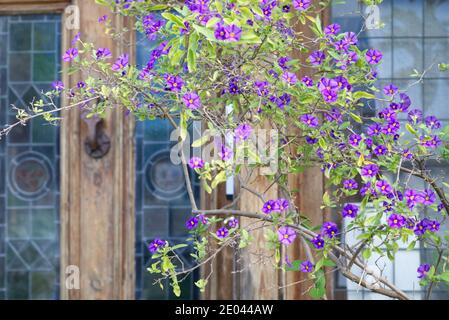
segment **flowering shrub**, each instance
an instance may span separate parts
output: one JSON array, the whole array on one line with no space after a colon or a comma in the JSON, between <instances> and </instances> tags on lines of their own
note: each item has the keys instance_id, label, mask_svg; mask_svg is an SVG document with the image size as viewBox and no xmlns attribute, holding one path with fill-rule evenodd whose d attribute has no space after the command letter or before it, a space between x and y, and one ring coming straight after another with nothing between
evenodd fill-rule
<instances>
[{"instance_id":1,"label":"flowering shrub","mask_svg":"<svg viewBox=\"0 0 449 320\"><path fill-rule=\"evenodd\" d=\"M114 59L108 48L95 48L93 44L83 42L80 34L62 59L70 65L70 72L83 72L88 76L74 88L68 88L60 81L54 83L54 89L27 109L18 109L19 124L40 114L50 121L55 121L53 99L62 94L68 95L72 106L80 106L92 114L102 115L111 107L122 108L140 120L165 118L180 132L179 142L185 141L190 123L197 120L203 121L211 133L191 143L194 148L207 144L215 133L224 137L214 159L199 157L187 158L181 147L180 153L193 213L185 225L191 235L185 244L174 245L163 239L154 239L149 246L153 261L148 271L170 281L175 295L180 295L179 281L188 273L210 261L226 246L245 248L252 241L251 230L240 226L238 217L246 217L266 222L266 247L272 251L278 267L288 271L305 273L316 285L308 292L315 298L325 297L324 267L336 267L349 279L375 292L398 299L409 299L406 294L383 277L368 269L365 261L374 253L393 259L401 240L411 249L419 242L437 252L438 258L433 265L414 266L423 286L428 285L428 297L437 282L449 283L449 272L446 268L449 234L439 229L449 213L448 184L429 170L428 161L446 161L449 129L432 116L425 117L413 104L406 91L393 84L378 88L376 69L385 57L377 48L359 49L356 30L343 32L338 24L323 26L317 13L329 3L306 0L253 0L119 1L97 0L99 4L109 6L113 12L135 18L135 29L157 44L149 53L147 66L139 67L131 64L127 52ZM314 227L294 205L295 191L290 189L287 178L313 166L320 166L327 180L327 191L323 197L322 208L333 208L348 222L344 230L331 221ZM238 209L235 201L225 208L210 210L198 208L190 186L188 166L196 171L205 190L209 192L231 176L239 178L240 187L260 197L260 211L244 212ZM269 175L270 180L282 187L282 199L268 199L245 183L243 167L253 170L264 167L261 158L252 151L251 142L257 127L276 129L278 147L269 160L278 162L278 170ZM281 248L300 239L308 260L281 261ZM181 267L175 250L191 245L197 265L189 270ZM361 234L353 248L342 245L347 230L360 230ZM412 189L407 181L413 176L426 182L425 190ZM106 15L98 19L111 35L117 34ZM355 266L376 279L373 284L353 272ZM242 155L250 159L252 164L237 163L233 160ZM379 108L376 115L367 117L363 111L373 109L373 103ZM348 198L359 194L364 199L358 204L349 202ZM305 61L293 58L294 51L308 56ZM195 283L201 290L207 285L207 277ZM368 204L375 209L376 215L366 215ZM312 38L303 32L307 27L314 33ZM424 213L430 211L437 212L432 219ZM400 116L408 118L405 124L399 121ZM211 242L219 244L212 250ZM423 74L417 74L419 83ZM386 249L377 246L380 241Z\"/></svg>"}]
</instances>

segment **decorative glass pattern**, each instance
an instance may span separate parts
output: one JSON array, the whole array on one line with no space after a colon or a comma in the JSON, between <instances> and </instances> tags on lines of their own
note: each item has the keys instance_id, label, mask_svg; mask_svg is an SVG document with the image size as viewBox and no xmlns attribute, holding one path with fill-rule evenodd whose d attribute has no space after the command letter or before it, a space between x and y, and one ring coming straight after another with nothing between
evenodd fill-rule
<instances>
[{"instance_id":1,"label":"decorative glass pattern","mask_svg":"<svg viewBox=\"0 0 449 320\"><path fill-rule=\"evenodd\" d=\"M438 71L437 64L446 61L449 47L449 0L385 0L379 5L381 21L386 25L381 29L365 30L358 35L360 49L374 48L382 50L384 59L377 70L379 80L376 85L379 89L391 82L404 89L414 84L406 93L411 97L412 103L411 109L421 109L425 116L434 115L439 118L443 126L449 123L449 110L446 102L449 98L449 73ZM435 261L435 252L430 249L419 248L413 251L406 251L402 247L397 254L394 263L389 264L385 271L397 285L414 298L420 299L422 290L416 283L416 277L412 278L410 271L416 275L416 268L420 263L431 262ZM342 32L351 31L357 32L361 30L364 22L362 16L365 12L365 8L359 1L347 1L343 4L336 0L332 7L332 21L338 23L342 26ZM346 288L347 297L363 299L378 299L380 296L361 289L347 286L345 278L339 274L337 281L336 290L337 297L340 290ZM445 181L449 183L449 166L444 163L435 163L433 169L436 175L445 176ZM417 79L410 76L415 68L421 72L433 65L425 75L423 84L416 84ZM447 288L435 288L431 295L433 299L448 299ZM422 190L425 186L422 181L411 179L409 185L414 188ZM367 116L374 113L382 105L375 105L370 108L364 108ZM399 118L403 125L406 120L406 114L399 113ZM443 227L441 231L449 229L447 222ZM432 217L432 212L425 212Z\"/></svg>"},{"instance_id":2,"label":"decorative glass pattern","mask_svg":"<svg viewBox=\"0 0 449 320\"><path fill-rule=\"evenodd\" d=\"M185 240L189 236L185 227L185 222L190 214L191 208L185 186L185 182L181 166L173 164L170 159L170 150L176 142L169 142L172 128L168 120L157 120L138 122L136 126L136 243L136 299L175 299L168 282L163 282L164 291L158 285L154 285L155 277L146 270L150 265L151 257L147 248L149 244L156 236L173 243L177 243ZM141 37L137 47L137 63L142 66L147 64L148 54L156 44ZM198 293L193 283L195 276L190 275L180 284L182 292L181 299L197 299ZM179 255L183 261L185 269L192 265L189 248L178 250ZM199 185L197 181L193 181L194 194L199 195ZM191 170L191 177L195 176Z\"/></svg>"},{"instance_id":3,"label":"decorative glass pattern","mask_svg":"<svg viewBox=\"0 0 449 320\"><path fill-rule=\"evenodd\" d=\"M12 130L8 136L0 141L0 299L58 299L59 293L59 129L37 118L25 126L19 126ZM10 105L24 107L43 91L50 89L52 81L58 79L61 36L60 26L61 22L60 15L19 15L15 16L0 16L0 124L15 122L15 114Z\"/></svg>"}]
</instances>

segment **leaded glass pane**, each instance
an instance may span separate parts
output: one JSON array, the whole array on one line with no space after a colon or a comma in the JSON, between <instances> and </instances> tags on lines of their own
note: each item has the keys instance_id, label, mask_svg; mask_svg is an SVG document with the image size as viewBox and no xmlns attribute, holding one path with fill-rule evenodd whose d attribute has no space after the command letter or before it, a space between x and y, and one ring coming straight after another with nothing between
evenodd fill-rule
<instances>
[{"instance_id":1,"label":"leaded glass pane","mask_svg":"<svg viewBox=\"0 0 449 320\"><path fill-rule=\"evenodd\" d=\"M187 232L185 222L191 211L191 207L185 187L185 182L181 166L173 164L170 159L170 150L176 142L169 142L170 134L172 130L170 123L166 120L151 120L153 121L138 122L136 126L136 243L136 299L175 299L168 282L163 282L164 290L160 289L158 285L154 284L156 278L145 269L149 267L151 260L150 254L147 248L149 244L155 237L159 237L173 244L179 243L187 238ZM143 38L139 38L137 49L137 63L141 66L147 64L148 53L159 43L149 41ZM193 284L195 275L190 275L180 284L182 292L181 299L193 299L197 297L198 293ZM185 250L177 252L183 261L185 267L191 266L193 262L187 247ZM199 196L199 186L196 179L193 184L195 194ZM195 177L192 171L190 176Z\"/></svg>"},{"instance_id":2,"label":"leaded glass pane","mask_svg":"<svg viewBox=\"0 0 449 320\"><path fill-rule=\"evenodd\" d=\"M438 71L437 64L443 62L447 62L449 46L449 0L385 0L379 5L381 22L385 23L385 28L381 29L365 30L359 34L359 45L360 49L375 48L381 50L384 55L383 63L377 68L379 80L376 85L379 89L392 82L402 89L408 88L412 84L407 93L412 101L412 109L421 109L425 115L433 115L439 118L444 126L449 123L449 110L446 105L449 98L449 78L448 73ZM418 247L415 251L406 252L401 249L397 254L393 262L386 261L385 275L413 298L420 299L423 288L419 287L416 280L416 268L421 263L435 261L435 251ZM332 8L332 21L341 24L343 32L352 31L357 32L362 29L364 19L362 18L365 8L360 1L347 1L343 4L339 1L334 1ZM381 299L380 295L371 293L351 284L340 275L336 279L336 295L339 296L339 288L345 288L347 299ZM448 178L449 166L445 164L436 164L433 168L435 174ZM415 68L421 72L430 67L426 74L423 83L416 84L416 78L410 76ZM447 288L439 287L433 291L432 298L437 299L448 298ZM416 179L410 179L409 186L421 190L426 187L423 182ZM407 115L399 112L399 118L403 124ZM442 232L449 229L447 222L442 228ZM371 109L377 109L382 106L375 104ZM426 212L430 217L433 212Z\"/></svg>"},{"instance_id":3,"label":"leaded glass pane","mask_svg":"<svg viewBox=\"0 0 449 320\"><path fill-rule=\"evenodd\" d=\"M9 135L0 141L0 298L13 299L57 299L59 295L59 165L59 129L38 118L23 126L19 126L12 130ZM58 79L59 61L61 40L60 27L61 20L59 15L19 15L17 16L0 16L0 119L2 124L16 122L15 114L10 105L24 107L43 90L47 90L53 81Z\"/></svg>"}]
</instances>

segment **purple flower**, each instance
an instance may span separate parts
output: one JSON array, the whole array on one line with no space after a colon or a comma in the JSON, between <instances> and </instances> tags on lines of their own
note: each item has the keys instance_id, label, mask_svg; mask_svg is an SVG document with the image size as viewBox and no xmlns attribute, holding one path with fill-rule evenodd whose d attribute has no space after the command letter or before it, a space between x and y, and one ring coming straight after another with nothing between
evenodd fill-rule
<instances>
[{"instance_id":1,"label":"purple flower","mask_svg":"<svg viewBox=\"0 0 449 320\"><path fill-rule=\"evenodd\" d=\"M431 221L427 219L424 219L416 223L414 231L415 235L420 236L424 234L428 228L428 223Z\"/></svg>"},{"instance_id":2,"label":"purple flower","mask_svg":"<svg viewBox=\"0 0 449 320\"><path fill-rule=\"evenodd\" d=\"M291 12L290 11L290 6L289 5L285 5L282 7L282 11L285 13Z\"/></svg>"},{"instance_id":3,"label":"purple flower","mask_svg":"<svg viewBox=\"0 0 449 320\"><path fill-rule=\"evenodd\" d=\"M423 202L422 196L419 193L412 189L409 189L405 190L405 196L408 207L411 209L417 204Z\"/></svg>"},{"instance_id":4,"label":"purple flower","mask_svg":"<svg viewBox=\"0 0 449 320\"><path fill-rule=\"evenodd\" d=\"M318 126L319 125L318 120L316 117L310 114L305 114L300 117L300 120L310 128L314 128Z\"/></svg>"},{"instance_id":5,"label":"purple flower","mask_svg":"<svg viewBox=\"0 0 449 320\"><path fill-rule=\"evenodd\" d=\"M268 82L266 81L256 81L254 84L256 88L256 93L257 91L258 96L265 96L269 94L269 91L267 87L268 86Z\"/></svg>"},{"instance_id":6,"label":"purple flower","mask_svg":"<svg viewBox=\"0 0 449 320\"><path fill-rule=\"evenodd\" d=\"M342 114L338 108L332 108L330 111L325 113L324 115L327 120L331 122L334 121L335 121L338 123L344 122L343 121Z\"/></svg>"},{"instance_id":7,"label":"purple flower","mask_svg":"<svg viewBox=\"0 0 449 320\"><path fill-rule=\"evenodd\" d=\"M99 16L98 21L100 23L102 23L106 21L108 17L107 15L104 15L100 17Z\"/></svg>"},{"instance_id":8,"label":"purple flower","mask_svg":"<svg viewBox=\"0 0 449 320\"><path fill-rule=\"evenodd\" d=\"M441 122L434 116L429 116L425 118L425 122L427 127L431 129L437 129L441 127Z\"/></svg>"},{"instance_id":9,"label":"purple flower","mask_svg":"<svg viewBox=\"0 0 449 320\"><path fill-rule=\"evenodd\" d=\"M293 228L286 226L282 226L284 227L279 228L278 233L278 239L282 245L288 245L292 243L296 237L296 233Z\"/></svg>"},{"instance_id":10,"label":"purple flower","mask_svg":"<svg viewBox=\"0 0 449 320\"><path fill-rule=\"evenodd\" d=\"M403 158L408 159L406 160L411 160L413 158L413 154L411 153L409 149L404 149L402 154Z\"/></svg>"},{"instance_id":11,"label":"purple flower","mask_svg":"<svg viewBox=\"0 0 449 320\"><path fill-rule=\"evenodd\" d=\"M99 48L96 52L96 58L99 59L108 58L112 57L112 55L109 49L107 48Z\"/></svg>"},{"instance_id":12,"label":"purple flower","mask_svg":"<svg viewBox=\"0 0 449 320\"><path fill-rule=\"evenodd\" d=\"M223 228L218 229L216 232L217 237L222 238L224 238L228 236L229 232L227 228L225 227L221 227Z\"/></svg>"},{"instance_id":13,"label":"purple flower","mask_svg":"<svg viewBox=\"0 0 449 320\"><path fill-rule=\"evenodd\" d=\"M322 95L326 103L333 103L337 101L338 96L336 91L332 90L327 90L322 91Z\"/></svg>"},{"instance_id":14,"label":"purple flower","mask_svg":"<svg viewBox=\"0 0 449 320\"><path fill-rule=\"evenodd\" d=\"M77 83L77 88L81 89L85 87L86 84L84 83L86 82L80 81Z\"/></svg>"},{"instance_id":15,"label":"purple flower","mask_svg":"<svg viewBox=\"0 0 449 320\"><path fill-rule=\"evenodd\" d=\"M353 32L347 32L345 33L344 34L344 41L349 44L352 45L356 45L358 41L356 34Z\"/></svg>"},{"instance_id":16,"label":"purple flower","mask_svg":"<svg viewBox=\"0 0 449 320\"><path fill-rule=\"evenodd\" d=\"M298 80L297 77L294 73L288 72L287 71L282 74L282 80L287 83L290 84L295 84L297 81Z\"/></svg>"},{"instance_id":17,"label":"purple flower","mask_svg":"<svg viewBox=\"0 0 449 320\"><path fill-rule=\"evenodd\" d=\"M112 67L112 70L117 71L119 71L123 69L128 65L129 59L129 55L127 54L122 54L114 63Z\"/></svg>"},{"instance_id":18,"label":"purple flower","mask_svg":"<svg viewBox=\"0 0 449 320\"><path fill-rule=\"evenodd\" d=\"M419 280L420 279L427 277L427 273L430 271L431 267L429 264L423 264L419 266L417 270Z\"/></svg>"},{"instance_id":19,"label":"purple flower","mask_svg":"<svg viewBox=\"0 0 449 320\"><path fill-rule=\"evenodd\" d=\"M278 59L278 64L281 68L285 70L289 69L289 66L287 64L291 59L287 56L283 56Z\"/></svg>"},{"instance_id":20,"label":"purple flower","mask_svg":"<svg viewBox=\"0 0 449 320\"><path fill-rule=\"evenodd\" d=\"M78 49L76 48L69 48L65 53L63 56L63 60L66 62L69 62L76 58L78 55Z\"/></svg>"},{"instance_id":21,"label":"purple flower","mask_svg":"<svg viewBox=\"0 0 449 320\"><path fill-rule=\"evenodd\" d=\"M418 109L412 109L408 114L408 121L413 124L419 123L421 120L423 116L423 112Z\"/></svg>"},{"instance_id":22,"label":"purple flower","mask_svg":"<svg viewBox=\"0 0 449 320\"><path fill-rule=\"evenodd\" d=\"M266 214L269 214L277 209L276 208L277 205L275 200L269 200L265 202L262 208L262 212Z\"/></svg>"},{"instance_id":23,"label":"purple flower","mask_svg":"<svg viewBox=\"0 0 449 320\"><path fill-rule=\"evenodd\" d=\"M312 243L316 249L322 249L324 247L325 243L324 239L320 236L322 235L318 235L310 241L312 242Z\"/></svg>"},{"instance_id":24,"label":"purple flower","mask_svg":"<svg viewBox=\"0 0 449 320\"><path fill-rule=\"evenodd\" d=\"M168 90L175 92L177 92L181 91L184 84L184 82L180 76L174 76L166 75L165 77L166 83L168 87Z\"/></svg>"},{"instance_id":25,"label":"purple flower","mask_svg":"<svg viewBox=\"0 0 449 320\"><path fill-rule=\"evenodd\" d=\"M342 216L345 217L354 218L357 216L359 208L356 205L352 204L345 204L342 211Z\"/></svg>"},{"instance_id":26,"label":"purple flower","mask_svg":"<svg viewBox=\"0 0 449 320\"><path fill-rule=\"evenodd\" d=\"M356 147L357 147L362 140L362 137L360 135L356 134L352 134L349 138L349 139L348 143L353 146Z\"/></svg>"},{"instance_id":27,"label":"purple flower","mask_svg":"<svg viewBox=\"0 0 449 320\"><path fill-rule=\"evenodd\" d=\"M436 196L434 192L430 189L425 189L420 195L422 204L427 205L432 205L436 200Z\"/></svg>"},{"instance_id":28,"label":"purple flower","mask_svg":"<svg viewBox=\"0 0 449 320\"><path fill-rule=\"evenodd\" d=\"M199 109L197 108L201 107L201 102L199 96L194 92L188 92L190 93L186 93L183 97L183 102L187 108L192 109Z\"/></svg>"},{"instance_id":29,"label":"purple flower","mask_svg":"<svg viewBox=\"0 0 449 320\"><path fill-rule=\"evenodd\" d=\"M329 91L335 91L337 90L339 86L338 82L334 79L331 79L324 77L323 76L317 84L317 86L320 91L320 92Z\"/></svg>"},{"instance_id":30,"label":"purple flower","mask_svg":"<svg viewBox=\"0 0 449 320\"><path fill-rule=\"evenodd\" d=\"M371 182L368 182L364 184L360 190L360 194L361 196L365 196L368 192L372 193L371 186Z\"/></svg>"},{"instance_id":31,"label":"purple flower","mask_svg":"<svg viewBox=\"0 0 449 320\"><path fill-rule=\"evenodd\" d=\"M357 189L358 187L358 183L353 179L348 179L344 181L343 184L344 189L351 190Z\"/></svg>"},{"instance_id":32,"label":"purple flower","mask_svg":"<svg viewBox=\"0 0 449 320\"><path fill-rule=\"evenodd\" d=\"M186 34L190 32L190 23L188 21L184 21L184 25L185 27L180 29L180 34L182 35Z\"/></svg>"},{"instance_id":33,"label":"purple flower","mask_svg":"<svg viewBox=\"0 0 449 320\"><path fill-rule=\"evenodd\" d=\"M226 26L225 28L226 36L225 36L227 41L234 42L239 41L241 37L242 29L233 24L229 26Z\"/></svg>"},{"instance_id":34,"label":"purple flower","mask_svg":"<svg viewBox=\"0 0 449 320\"><path fill-rule=\"evenodd\" d=\"M305 273L309 273L313 271L314 267L314 265L308 260L304 260L300 265L300 271Z\"/></svg>"},{"instance_id":35,"label":"purple flower","mask_svg":"<svg viewBox=\"0 0 449 320\"><path fill-rule=\"evenodd\" d=\"M234 95L241 93L241 92L238 86L238 83L236 79L232 79L229 83L229 92Z\"/></svg>"},{"instance_id":36,"label":"purple flower","mask_svg":"<svg viewBox=\"0 0 449 320\"><path fill-rule=\"evenodd\" d=\"M229 148L224 145L222 145L220 150L219 155L221 159L221 160L226 161L230 160L233 156L233 153L232 149Z\"/></svg>"},{"instance_id":37,"label":"purple flower","mask_svg":"<svg viewBox=\"0 0 449 320\"><path fill-rule=\"evenodd\" d=\"M379 170L379 167L375 164L369 164L362 167L361 171L361 175L367 177L375 177L377 174Z\"/></svg>"},{"instance_id":38,"label":"purple flower","mask_svg":"<svg viewBox=\"0 0 449 320\"><path fill-rule=\"evenodd\" d=\"M250 124L240 124L235 130L235 137L236 141L242 141L247 140L250 136L253 130Z\"/></svg>"},{"instance_id":39,"label":"purple flower","mask_svg":"<svg viewBox=\"0 0 449 320\"><path fill-rule=\"evenodd\" d=\"M369 49L366 53L365 57L367 62L370 64L378 64L382 58L383 56L381 52L375 49Z\"/></svg>"},{"instance_id":40,"label":"purple flower","mask_svg":"<svg viewBox=\"0 0 449 320\"><path fill-rule=\"evenodd\" d=\"M338 89L344 89L348 84L348 80L343 76L338 76L333 79L337 82L338 86Z\"/></svg>"},{"instance_id":41,"label":"purple flower","mask_svg":"<svg viewBox=\"0 0 449 320\"><path fill-rule=\"evenodd\" d=\"M237 228L239 223L238 224L238 219L234 218L236 217L231 217L228 221L228 226L231 228Z\"/></svg>"},{"instance_id":42,"label":"purple flower","mask_svg":"<svg viewBox=\"0 0 449 320\"><path fill-rule=\"evenodd\" d=\"M203 214L200 214L197 216L199 220L200 220L203 225L207 225L209 222L207 217Z\"/></svg>"},{"instance_id":43,"label":"purple flower","mask_svg":"<svg viewBox=\"0 0 449 320\"><path fill-rule=\"evenodd\" d=\"M388 182L384 180L380 180L376 182L376 186L378 191L383 194L386 195L390 194L392 192L392 188Z\"/></svg>"},{"instance_id":44,"label":"purple flower","mask_svg":"<svg viewBox=\"0 0 449 320\"><path fill-rule=\"evenodd\" d=\"M195 169L199 169L203 168L205 163L204 162L201 158L197 157L192 157L189 161L188 165L189 165L190 168Z\"/></svg>"},{"instance_id":45,"label":"purple flower","mask_svg":"<svg viewBox=\"0 0 449 320\"><path fill-rule=\"evenodd\" d=\"M312 65L318 65L322 64L325 58L325 56L324 52L320 51L314 51L309 57L310 61Z\"/></svg>"},{"instance_id":46,"label":"purple flower","mask_svg":"<svg viewBox=\"0 0 449 320\"><path fill-rule=\"evenodd\" d=\"M393 96L398 90L398 89L394 84L390 84L386 86L383 89L384 94L388 96Z\"/></svg>"},{"instance_id":47,"label":"purple flower","mask_svg":"<svg viewBox=\"0 0 449 320\"><path fill-rule=\"evenodd\" d=\"M311 3L311 0L293 0L293 6L296 10L300 10L301 11L305 10L309 8Z\"/></svg>"},{"instance_id":48,"label":"purple flower","mask_svg":"<svg viewBox=\"0 0 449 320\"><path fill-rule=\"evenodd\" d=\"M301 81L308 87L312 87L314 84L313 80L309 77L308 76L304 76Z\"/></svg>"},{"instance_id":49,"label":"purple flower","mask_svg":"<svg viewBox=\"0 0 449 320\"><path fill-rule=\"evenodd\" d=\"M387 221L390 228L402 228L405 224L406 221L404 216L397 214L391 214Z\"/></svg>"},{"instance_id":50,"label":"purple flower","mask_svg":"<svg viewBox=\"0 0 449 320\"><path fill-rule=\"evenodd\" d=\"M431 136L430 139L426 139L426 140L422 142L423 145L429 148L435 148L439 147L442 143L441 139L438 136L434 135L435 136ZM422 136L421 138L423 138Z\"/></svg>"},{"instance_id":51,"label":"purple flower","mask_svg":"<svg viewBox=\"0 0 449 320\"><path fill-rule=\"evenodd\" d=\"M349 48L349 44L343 40L339 40L334 43L334 46L337 51L344 51L344 52L348 51Z\"/></svg>"},{"instance_id":52,"label":"purple flower","mask_svg":"<svg viewBox=\"0 0 449 320\"><path fill-rule=\"evenodd\" d=\"M382 109L379 113L379 117L384 119L391 123L396 121L396 117L397 117L395 110L394 110L391 108L384 108L386 109Z\"/></svg>"},{"instance_id":53,"label":"purple flower","mask_svg":"<svg viewBox=\"0 0 449 320\"><path fill-rule=\"evenodd\" d=\"M221 23L217 23L214 33L216 39L219 40L225 40L227 39L227 35L226 30L223 24Z\"/></svg>"},{"instance_id":54,"label":"purple flower","mask_svg":"<svg viewBox=\"0 0 449 320\"><path fill-rule=\"evenodd\" d=\"M379 156L384 155L387 153L387 148L383 145L378 145L380 146L376 146L373 151L375 155Z\"/></svg>"},{"instance_id":55,"label":"purple flower","mask_svg":"<svg viewBox=\"0 0 449 320\"><path fill-rule=\"evenodd\" d=\"M58 91L62 91L64 88L64 83L61 81L55 81L51 83L53 84L52 85L54 89Z\"/></svg>"},{"instance_id":56,"label":"purple flower","mask_svg":"<svg viewBox=\"0 0 449 320\"><path fill-rule=\"evenodd\" d=\"M348 51L347 57L347 61L349 64L357 62L359 58L356 52L351 52L353 51L349 52Z\"/></svg>"},{"instance_id":57,"label":"purple flower","mask_svg":"<svg viewBox=\"0 0 449 320\"><path fill-rule=\"evenodd\" d=\"M405 225L406 228L413 230L415 227L416 222L414 218L406 218Z\"/></svg>"},{"instance_id":58,"label":"purple flower","mask_svg":"<svg viewBox=\"0 0 449 320\"><path fill-rule=\"evenodd\" d=\"M307 143L312 145L318 142L318 140L319 139L315 138L309 136L306 136L305 139Z\"/></svg>"},{"instance_id":59,"label":"purple flower","mask_svg":"<svg viewBox=\"0 0 449 320\"><path fill-rule=\"evenodd\" d=\"M378 136L379 135L382 128L379 123L372 123L374 124L370 125L366 131L366 132L370 137L374 136Z\"/></svg>"},{"instance_id":60,"label":"purple flower","mask_svg":"<svg viewBox=\"0 0 449 320\"><path fill-rule=\"evenodd\" d=\"M321 230L321 234L328 237L328 238L332 238L336 236L338 232L338 228L336 224L333 222L325 222L322 226Z\"/></svg>"},{"instance_id":61,"label":"purple flower","mask_svg":"<svg viewBox=\"0 0 449 320\"><path fill-rule=\"evenodd\" d=\"M283 198L280 198L275 201L275 208L274 210L279 212L283 212L288 209L289 205L289 201Z\"/></svg>"},{"instance_id":62,"label":"purple flower","mask_svg":"<svg viewBox=\"0 0 449 320\"><path fill-rule=\"evenodd\" d=\"M341 28L339 24L335 23L334 23L325 27L324 32L327 35L335 35L339 32Z\"/></svg>"},{"instance_id":63,"label":"purple flower","mask_svg":"<svg viewBox=\"0 0 449 320\"><path fill-rule=\"evenodd\" d=\"M197 227L198 225L199 220L198 218L194 216L187 220L186 224L186 228L189 230L191 230Z\"/></svg>"},{"instance_id":64,"label":"purple flower","mask_svg":"<svg viewBox=\"0 0 449 320\"><path fill-rule=\"evenodd\" d=\"M79 31L74 37L71 42L71 45L75 45L76 43L80 38L81 33Z\"/></svg>"},{"instance_id":65,"label":"purple flower","mask_svg":"<svg viewBox=\"0 0 449 320\"><path fill-rule=\"evenodd\" d=\"M411 100L408 95L404 93L400 93L399 96L400 96L400 100L399 104L400 104L399 110L403 112L407 111L407 110L411 104Z\"/></svg>"},{"instance_id":66,"label":"purple flower","mask_svg":"<svg viewBox=\"0 0 449 320\"><path fill-rule=\"evenodd\" d=\"M148 250L152 253L154 253L158 251L159 249L167 244L167 242L158 238L157 238L153 240L148 247Z\"/></svg>"},{"instance_id":67,"label":"purple flower","mask_svg":"<svg viewBox=\"0 0 449 320\"><path fill-rule=\"evenodd\" d=\"M429 230L431 232L437 232L440 228L440 224L439 222L435 220L432 220L427 223L427 230Z\"/></svg>"}]
</instances>

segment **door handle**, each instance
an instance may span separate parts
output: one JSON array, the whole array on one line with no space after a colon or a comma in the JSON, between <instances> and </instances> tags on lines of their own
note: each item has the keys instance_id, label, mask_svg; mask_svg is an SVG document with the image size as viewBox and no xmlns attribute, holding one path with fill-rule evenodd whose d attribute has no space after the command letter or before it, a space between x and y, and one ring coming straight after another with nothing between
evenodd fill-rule
<instances>
[{"instance_id":1,"label":"door handle","mask_svg":"<svg viewBox=\"0 0 449 320\"><path fill-rule=\"evenodd\" d=\"M94 115L88 118L88 112L84 112L82 115L82 119L86 124L88 129L88 133L84 143L85 148L85 152L91 157L97 159L104 157L108 153L111 144L109 136L104 132L104 120L98 116Z\"/></svg>"}]
</instances>

